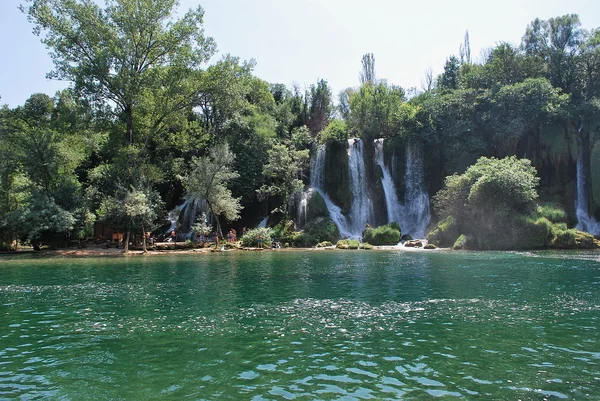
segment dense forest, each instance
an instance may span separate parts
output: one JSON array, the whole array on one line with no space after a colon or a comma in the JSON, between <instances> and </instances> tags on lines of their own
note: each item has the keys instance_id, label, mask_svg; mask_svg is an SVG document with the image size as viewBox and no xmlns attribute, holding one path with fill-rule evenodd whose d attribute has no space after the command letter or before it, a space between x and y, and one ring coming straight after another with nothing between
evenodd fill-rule
<instances>
[{"instance_id":1,"label":"dense forest","mask_svg":"<svg viewBox=\"0 0 600 401\"><path fill-rule=\"evenodd\" d=\"M188 198L205 201L214 229L223 232L230 227L253 227L268 214L294 232L288 221L297 219L297 206L290 200L311 183L310 161L322 145L331 156L346 152L350 138L360 138L367 150L382 140L386 162L390 162L394 148L410 143L422 149L425 187L433 199L432 240L451 246L462 233L495 213L498 222L513 214L528 215L536 234L540 231L540 218L559 225L563 233L580 222L576 202L586 201L580 207L593 225L600 215L600 29L583 30L577 14L532 21L524 30L521 44L497 43L476 61L471 54L468 32L457 46L458 54L449 56L439 77L426 72L422 89L408 91L376 76L374 54L364 55L356 86L344 90L335 97L324 78L304 90L262 80L253 75L254 63L228 55L213 61L217 43L201 29L204 13L201 6L177 17L174 0L112 0L103 8L89 1L34 0L21 8L51 53L55 67L48 76L71 82L70 87L51 96L35 93L21 106L0 108L0 248L8 249L20 244L62 246L76 239L94 237L94 222L107 222L140 239L148 231L164 232L168 212ZM347 172L333 165L328 169L342 176L328 175L330 196L345 214L351 209ZM542 242L524 243L522 247L547 247L552 226L544 228ZM372 159L366 166L375 182L383 176ZM475 241L473 248L495 248L489 241ZM323 239L323 235L297 242L306 246ZM506 172L509 179L497 187L499 172ZM491 225L485 235L494 236L499 227ZM537 235L526 229L513 231L526 236ZM508 240L500 248L520 247ZM376 216L371 224L390 222ZM507 199L502 208L498 213L498 200ZM340 236L335 226L330 234Z\"/></svg>"}]
</instances>

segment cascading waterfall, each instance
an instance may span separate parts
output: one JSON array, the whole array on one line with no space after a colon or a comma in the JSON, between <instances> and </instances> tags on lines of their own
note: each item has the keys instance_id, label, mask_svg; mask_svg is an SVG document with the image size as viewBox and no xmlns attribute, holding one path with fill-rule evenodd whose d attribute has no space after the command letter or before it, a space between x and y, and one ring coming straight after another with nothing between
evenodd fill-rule
<instances>
[{"instance_id":1,"label":"cascading waterfall","mask_svg":"<svg viewBox=\"0 0 600 401\"><path fill-rule=\"evenodd\" d=\"M425 235L425 230L430 221L429 197L424 188L423 177L423 158L421 150L413 145L409 144L406 148L405 196L403 202L399 201L394 183L393 176L384 162L384 154L383 149L384 139L377 139L375 143L376 161L381 168L383 173L382 184L386 202L388 223L395 222L399 223L403 233L409 234L414 238L423 238Z\"/></svg>"},{"instance_id":2,"label":"cascading waterfall","mask_svg":"<svg viewBox=\"0 0 600 401\"><path fill-rule=\"evenodd\" d=\"M192 226L195 224L200 212L207 211L207 205L205 200L194 198L187 198L182 204L177 206L169 212L168 219L171 223L169 229L165 232L164 236L169 238L171 231L175 230L177 234L177 239L178 241L190 239L192 234ZM207 220L210 222L210 215Z\"/></svg>"},{"instance_id":3,"label":"cascading waterfall","mask_svg":"<svg viewBox=\"0 0 600 401\"><path fill-rule=\"evenodd\" d=\"M347 237L351 238L356 236L352 232L347 218L343 214L340 208L334 204L326 193L324 186L324 172L326 156L326 149L325 145L321 145L318 149L311 168L311 178L310 187L307 191L309 194L315 191L320 194L324 201L328 210L330 217L338 228L342 237Z\"/></svg>"},{"instance_id":4,"label":"cascading waterfall","mask_svg":"<svg viewBox=\"0 0 600 401\"><path fill-rule=\"evenodd\" d=\"M581 133L583 126L581 122L578 131L578 137L579 151L577 163L577 174L576 178L577 190L577 197L575 202L576 214L578 222L576 228L579 230L588 232L595 235L600 235L600 223L596 221L593 217L588 215L587 179L584 167L584 151Z\"/></svg>"},{"instance_id":5,"label":"cascading waterfall","mask_svg":"<svg viewBox=\"0 0 600 401\"><path fill-rule=\"evenodd\" d=\"M372 201L369 195L367 184L366 170L364 160L364 143L359 138L352 138L348 140L348 164L350 173L352 198L352 203L349 214L350 222L350 230L354 237L360 237L367 223L374 223L374 218Z\"/></svg>"},{"instance_id":6,"label":"cascading waterfall","mask_svg":"<svg viewBox=\"0 0 600 401\"><path fill-rule=\"evenodd\" d=\"M395 222L401 224L403 219L401 215L402 210L402 206L399 201L397 195L396 188L393 181L393 177L388 168L384 162L384 154L383 147L384 139L377 139L375 142L375 146L376 160L382 171L383 175L382 184L386 203L388 223Z\"/></svg>"},{"instance_id":7,"label":"cascading waterfall","mask_svg":"<svg viewBox=\"0 0 600 401\"><path fill-rule=\"evenodd\" d=\"M425 234L425 230L430 221L430 203L427 191L425 190L423 176L424 176L423 157L421 148L409 143L406 149L405 195L403 217L401 223L402 231L409 234L414 238L424 238Z\"/></svg>"}]
</instances>

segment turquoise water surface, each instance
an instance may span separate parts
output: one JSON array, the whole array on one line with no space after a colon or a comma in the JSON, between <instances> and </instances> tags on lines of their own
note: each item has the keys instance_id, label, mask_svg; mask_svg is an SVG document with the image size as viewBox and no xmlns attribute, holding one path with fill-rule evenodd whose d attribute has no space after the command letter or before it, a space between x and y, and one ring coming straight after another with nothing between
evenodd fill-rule
<instances>
[{"instance_id":1,"label":"turquoise water surface","mask_svg":"<svg viewBox=\"0 0 600 401\"><path fill-rule=\"evenodd\" d=\"M493 400L600 399L600 253L495 253L360 251L299 251L291 252L229 252L214 254L113 258L0 258L0 399L122 400L174 399L210 400L417 399L489 399Z\"/></svg>"}]
</instances>

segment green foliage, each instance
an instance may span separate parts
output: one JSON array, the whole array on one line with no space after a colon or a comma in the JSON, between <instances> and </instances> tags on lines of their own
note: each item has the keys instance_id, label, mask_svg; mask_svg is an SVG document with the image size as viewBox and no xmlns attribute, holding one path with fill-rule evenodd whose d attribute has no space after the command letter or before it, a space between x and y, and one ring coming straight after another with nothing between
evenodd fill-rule
<instances>
[{"instance_id":1,"label":"green foliage","mask_svg":"<svg viewBox=\"0 0 600 401\"><path fill-rule=\"evenodd\" d=\"M565 230L558 230L551 243L551 247L561 249L595 249L600 247L600 241L596 240L591 234L574 229L569 229Z\"/></svg>"},{"instance_id":2,"label":"green foliage","mask_svg":"<svg viewBox=\"0 0 600 401\"><path fill-rule=\"evenodd\" d=\"M338 249L342 249L346 250L348 249L355 250L360 248L360 243L358 240L354 240L344 239L343 240L339 240L336 245L337 250Z\"/></svg>"},{"instance_id":3,"label":"green foliage","mask_svg":"<svg viewBox=\"0 0 600 401\"><path fill-rule=\"evenodd\" d=\"M187 196L190 198L202 199L206 200L210 210L214 215L219 216L223 215L227 220L232 221L237 219L242 208L239 198L234 198L227 186L231 180L239 176L231 167L234 157L227 145L216 145L211 150L208 156L195 158L192 161L192 167L190 175L182 179L187 191Z\"/></svg>"},{"instance_id":4,"label":"green foliage","mask_svg":"<svg viewBox=\"0 0 600 401\"><path fill-rule=\"evenodd\" d=\"M467 249L468 238L463 234L461 234L456 240L452 247L452 249L457 250L462 250Z\"/></svg>"},{"instance_id":5,"label":"green foliage","mask_svg":"<svg viewBox=\"0 0 600 401\"><path fill-rule=\"evenodd\" d=\"M344 121L335 119L329 123L329 124L324 130L319 133L318 138L318 142L322 144L332 142L340 142L345 143L348 139L348 129L347 125Z\"/></svg>"},{"instance_id":6,"label":"green foliage","mask_svg":"<svg viewBox=\"0 0 600 401\"><path fill-rule=\"evenodd\" d=\"M271 196L276 196L280 198L280 207L278 211L282 211L285 217L289 216L289 200L292 195L301 191L304 185L302 180L298 179L298 172L304 168L308 162L309 156L308 150L297 150L291 149L282 144L275 144L268 152L268 162L263 168L263 174L267 179L269 183L261 186L257 191L260 200L265 199Z\"/></svg>"},{"instance_id":7,"label":"green foliage","mask_svg":"<svg viewBox=\"0 0 600 401\"><path fill-rule=\"evenodd\" d=\"M363 241L367 242L373 245L396 245L400 240L401 232L397 223L393 223L381 226L375 228L367 227L363 233Z\"/></svg>"},{"instance_id":8,"label":"green foliage","mask_svg":"<svg viewBox=\"0 0 600 401\"><path fill-rule=\"evenodd\" d=\"M8 227L21 238L31 241L37 249L37 243L45 242L50 243L56 238L66 238L75 225L76 220L73 214L67 211L55 203L54 199L39 191L33 191L27 198L23 206L8 214L6 218Z\"/></svg>"},{"instance_id":9,"label":"green foliage","mask_svg":"<svg viewBox=\"0 0 600 401\"><path fill-rule=\"evenodd\" d=\"M258 247L258 241L260 235L263 240L262 245L264 248L271 247L273 234L273 230L268 227L261 227L248 230L244 236L243 236L240 241L243 247Z\"/></svg>"},{"instance_id":10,"label":"green foliage","mask_svg":"<svg viewBox=\"0 0 600 401\"><path fill-rule=\"evenodd\" d=\"M446 185L433 199L435 208L442 218L453 216L456 221L447 220L443 223L448 226L444 229L438 227L428 236L435 245L445 245L452 236L447 234L454 232L461 232L469 238L468 245L470 249L504 249L534 247L541 247L547 241L548 233L547 227L538 221L532 222L527 217L537 208L534 202L538 195L536 189L539 179L529 160L521 159L512 156L504 159L486 158L482 157L462 175L454 175L446 178ZM531 244L523 245L523 236L532 240Z\"/></svg>"},{"instance_id":11,"label":"green foliage","mask_svg":"<svg viewBox=\"0 0 600 401\"><path fill-rule=\"evenodd\" d=\"M394 135L398 132L398 128L396 116L398 111L405 99L405 94L402 88L395 86L391 86L383 82L375 84L362 85L357 92L352 93L349 100L350 108L349 125L350 131L367 140L371 140L382 137L390 137Z\"/></svg>"},{"instance_id":12,"label":"green foliage","mask_svg":"<svg viewBox=\"0 0 600 401\"><path fill-rule=\"evenodd\" d=\"M338 228L332 220L328 218L318 218L305 225L302 235L302 246L313 246L322 241L336 242L340 236Z\"/></svg>"},{"instance_id":13,"label":"green foliage","mask_svg":"<svg viewBox=\"0 0 600 401\"><path fill-rule=\"evenodd\" d=\"M316 191L312 191L309 198L307 202L307 221L311 221L320 217L329 217L329 212L326 204L323 198L320 193Z\"/></svg>"},{"instance_id":14,"label":"green foliage","mask_svg":"<svg viewBox=\"0 0 600 401\"><path fill-rule=\"evenodd\" d=\"M361 244L360 249L369 250L373 250L374 248L374 246L366 242Z\"/></svg>"},{"instance_id":15,"label":"green foliage","mask_svg":"<svg viewBox=\"0 0 600 401\"><path fill-rule=\"evenodd\" d=\"M318 248L332 247L333 245L333 243L329 241L324 241L319 243L315 246Z\"/></svg>"},{"instance_id":16,"label":"green foliage","mask_svg":"<svg viewBox=\"0 0 600 401\"><path fill-rule=\"evenodd\" d=\"M567 223L568 220L566 212L560 207L560 205L548 203L541 203L543 204L538 204L535 213L533 214L534 218L546 218L549 222L554 223Z\"/></svg>"},{"instance_id":17,"label":"green foliage","mask_svg":"<svg viewBox=\"0 0 600 401\"><path fill-rule=\"evenodd\" d=\"M427 235L427 239L430 244L434 244L440 247L451 247L454 243L460 234L456 224L456 220L451 214L437 224Z\"/></svg>"}]
</instances>

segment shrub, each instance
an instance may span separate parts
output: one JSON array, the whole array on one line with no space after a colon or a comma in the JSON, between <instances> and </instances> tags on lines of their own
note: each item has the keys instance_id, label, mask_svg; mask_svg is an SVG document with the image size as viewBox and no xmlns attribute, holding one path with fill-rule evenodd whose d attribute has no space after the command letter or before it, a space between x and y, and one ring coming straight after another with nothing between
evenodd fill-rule
<instances>
[{"instance_id":1,"label":"shrub","mask_svg":"<svg viewBox=\"0 0 600 401\"><path fill-rule=\"evenodd\" d=\"M241 244L246 247L258 247L258 239L259 235L262 235L263 243L262 242L263 247L271 247L273 229L268 227L261 227L259 228L255 228L248 231L246 233L241 239Z\"/></svg>"},{"instance_id":2,"label":"shrub","mask_svg":"<svg viewBox=\"0 0 600 401\"><path fill-rule=\"evenodd\" d=\"M426 244L423 248L424 249L438 249L438 247L436 245L430 243Z\"/></svg>"},{"instance_id":3,"label":"shrub","mask_svg":"<svg viewBox=\"0 0 600 401\"><path fill-rule=\"evenodd\" d=\"M397 223L391 223L386 225L380 226L376 228L366 228L363 234L363 240L373 245L396 245L400 241L400 237L401 233L399 227Z\"/></svg>"},{"instance_id":4,"label":"shrub","mask_svg":"<svg viewBox=\"0 0 600 401\"><path fill-rule=\"evenodd\" d=\"M433 244L440 247L449 247L453 245L457 238L459 234L456 223L456 219L452 216L448 216L448 217L438 223L428 234L426 238L430 244Z\"/></svg>"},{"instance_id":5,"label":"shrub","mask_svg":"<svg viewBox=\"0 0 600 401\"><path fill-rule=\"evenodd\" d=\"M319 243L315 246L318 248L330 247L333 246L332 242L328 241L324 241Z\"/></svg>"},{"instance_id":6,"label":"shrub","mask_svg":"<svg viewBox=\"0 0 600 401\"><path fill-rule=\"evenodd\" d=\"M330 218L318 218L305 225L303 233L293 242L299 246L314 246L320 242L327 241L333 243L339 239L339 230Z\"/></svg>"},{"instance_id":7,"label":"shrub","mask_svg":"<svg viewBox=\"0 0 600 401\"><path fill-rule=\"evenodd\" d=\"M366 242L362 244L361 245L360 249L369 250L373 250L374 248L374 246L369 243L366 243Z\"/></svg>"},{"instance_id":8,"label":"shrub","mask_svg":"<svg viewBox=\"0 0 600 401\"><path fill-rule=\"evenodd\" d=\"M359 249L360 247L360 242L357 240L353 240L345 239L337 242L336 247L338 249Z\"/></svg>"},{"instance_id":9,"label":"shrub","mask_svg":"<svg viewBox=\"0 0 600 401\"><path fill-rule=\"evenodd\" d=\"M538 205L534 214L535 218L545 218L553 223L567 223L567 213L558 205L550 203L546 203Z\"/></svg>"},{"instance_id":10,"label":"shrub","mask_svg":"<svg viewBox=\"0 0 600 401\"><path fill-rule=\"evenodd\" d=\"M318 134L318 141L322 144L330 142L340 142L342 143L348 141L348 128L346 124L343 120L334 119L330 122L328 126Z\"/></svg>"}]
</instances>

